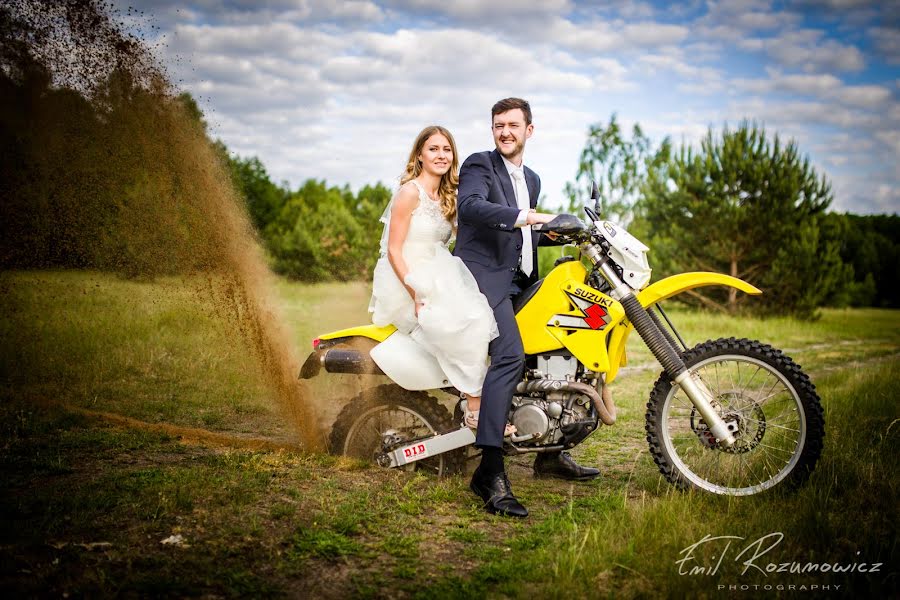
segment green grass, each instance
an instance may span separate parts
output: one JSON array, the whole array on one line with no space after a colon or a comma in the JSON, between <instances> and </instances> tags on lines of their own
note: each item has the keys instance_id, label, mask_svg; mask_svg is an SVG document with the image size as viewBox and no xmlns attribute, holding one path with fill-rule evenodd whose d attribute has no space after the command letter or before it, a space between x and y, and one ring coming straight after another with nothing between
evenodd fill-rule
<instances>
[{"instance_id":1,"label":"green grass","mask_svg":"<svg viewBox=\"0 0 900 600\"><path fill-rule=\"evenodd\" d=\"M579 461L600 466L604 475L600 481L578 484L532 479L529 456L507 460L514 490L532 513L526 521L509 521L480 511L462 476L440 480L401 471L388 471L345 459L286 451L263 452L186 442L174 434L122 426L85 415L84 409L244 436L288 441L295 436L238 339L223 327L197 281L130 282L94 272L0 274L2 385L0 465L4 483L0 497L0 582L18 596L246 596L462 598L475 597L710 597L723 595L718 585L841 585L834 595L875 597L897 594L898 474L900 313L880 310L826 310L816 322L725 316L671 309L670 314L689 343L729 336L757 338L784 349L812 375L826 411L826 446L816 471L803 487L738 500L676 491L661 478L647 451L643 428L646 397L659 370L637 337L629 341L629 364L613 386L620 422L602 429L573 451ZM300 285L278 281L286 322L302 354L318 333L366 322L367 286L360 284ZM734 556L749 543L777 531L785 536L760 562L884 562L881 573L745 574ZM681 550L707 536L738 536L716 574L678 575ZM333 418L342 401L370 382L324 376L309 387ZM712 543L697 548L692 566L715 564L725 545ZM163 545L162 539L181 534L186 545Z\"/></svg>"}]
</instances>

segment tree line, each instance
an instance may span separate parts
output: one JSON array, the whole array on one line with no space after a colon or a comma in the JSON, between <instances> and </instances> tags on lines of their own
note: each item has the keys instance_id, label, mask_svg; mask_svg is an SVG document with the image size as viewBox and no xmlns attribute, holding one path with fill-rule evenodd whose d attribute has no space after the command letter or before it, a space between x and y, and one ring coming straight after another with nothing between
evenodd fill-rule
<instances>
[{"instance_id":1,"label":"tree line","mask_svg":"<svg viewBox=\"0 0 900 600\"><path fill-rule=\"evenodd\" d=\"M339 281L362 280L370 278L378 257L382 226L379 219L394 192L380 183L365 186L354 194L348 186L330 186L323 180L309 179L293 191L285 184L280 186L273 183L261 161L256 157L243 158L229 154L222 142L217 142L223 159L228 164L235 188L245 200L250 217L268 253L273 270L289 278L309 282L335 280Z\"/></svg>"},{"instance_id":2,"label":"tree line","mask_svg":"<svg viewBox=\"0 0 900 600\"><path fill-rule=\"evenodd\" d=\"M729 274L751 282L765 292L752 305L777 314L812 316L819 305L900 307L900 215L845 215L829 211L834 196L826 175L818 173L794 140L785 141L755 123L744 121L735 128L710 129L697 147L684 143L675 146L667 137L655 149L638 124L627 134L613 114L607 123L590 126L574 184L567 186L570 210L577 210L585 199L590 180L598 181L601 192L601 214L612 215L614 220L630 223L630 230L652 248L651 262L657 277L690 270L709 270ZM688 297L707 307L734 312L746 298L732 291L708 288L691 292Z\"/></svg>"},{"instance_id":3,"label":"tree line","mask_svg":"<svg viewBox=\"0 0 900 600\"><path fill-rule=\"evenodd\" d=\"M382 225L378 220L394 191L377 182L356 191L310 178L296 188L274 183L259 158L233 156L222 142L210 140L202 114L190 95L171 96L150 90L123 71L113 71L90 95L54 84L50 72L27 57L0 71L0 179L4 200L0 264L3 268L95 268L117 271L129 276L150 276L208 268L207 259L195 251L199 237L210 237L210 216L194 198L196 190L181 163L191 155L178 145L185 115L199 128L229 174L276 272L299 281L368 280L376 260ZM754 305L774 314L813 315L819 305L900 307L899 215L863 216L828 212L833 196L827 179L816 171L793 141L784 142L751 122L707 134L698 148L665 140L655 148L637 125L627 136L614 117L590 127L574 181L567 186L568 211L581 216L591 180L600 183L602 216L625 225L650 246L654 278L689 270L711 270L736 275L765 290ZM714 290L700 290L692 300L713 309L737 311L743 298ZM539 266L545 273L555 256L544 253Z\"/></svg>"},{"instance_id":4,"label":"tree line","mask_svg":"<svg viewBox=\"0 0 900 600\"><path fill-rule=\"evenodd\" d=\"M655 149L638 124L627 137L613 114L608 123L590 127L575 181L566 186L569 203L565 210L582 217L592 180L600 184L600 215L625 225L650 247L654 278L691 270L709 270L740 276L766 292L754 305L776 314L813 315L818 306L867 306L900 307L900 215L857 215L828 212L833 196L829 182L802 156L795 141L783 142L777 134L770 137L762 127L744 121L736 129L710 130L697 149L684 143L676 147L666 139ZM230 156L221 148L277 272L302 281L368 279L377 256L381 229L379 218L393 192L379 183L354 193L347 187L328 186L324 181L308 180L295 190L274 184L259 159ZM693 301L709 308L734 312L745 298L732 293L706 289L691 294ZM553 254L541 256L542 273L552 266Z\"/></svg>"}]
</instances>

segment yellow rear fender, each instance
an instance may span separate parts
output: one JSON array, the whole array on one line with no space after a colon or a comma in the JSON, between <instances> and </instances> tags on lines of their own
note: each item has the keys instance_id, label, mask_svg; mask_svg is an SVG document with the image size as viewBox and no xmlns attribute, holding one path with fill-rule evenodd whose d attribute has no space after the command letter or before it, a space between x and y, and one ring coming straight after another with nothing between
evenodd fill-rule
<instances>
[{"instance_id":1,"label":"yellow rear fender","mask_svg":"<svg viewBox=\"0 0 900 600\"><path fill-rule=\"evenodd\" d=\"M643 307L647 307L678 294L694 288L718 285L735 288L751 295L760 295L762 291L750 284L740 279L727 275L711 272L689 272L671 276L656 282L636 294L637 298Z\"/></svg>"},{"instance_id":2,"label":"yellow rear fender","mask_svg":"<svg viewBox=\"0 0 900 600\"><path fill-rule=\"evenodd\" d=\"M344 329L324 334L318 337L319 340L329 340L338 338L353 337L365 337L379 342L383 341L396 331L396 327L392 325L381 327L374 325L367 325Z\"/></svg>"}]
</instances>

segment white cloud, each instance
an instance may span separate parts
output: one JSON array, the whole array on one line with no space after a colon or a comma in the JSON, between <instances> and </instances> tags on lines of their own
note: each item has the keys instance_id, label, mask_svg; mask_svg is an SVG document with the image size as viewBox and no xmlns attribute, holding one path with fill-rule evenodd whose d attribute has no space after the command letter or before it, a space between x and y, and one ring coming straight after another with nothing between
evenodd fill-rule
<instances>
[{"instance_id":1,"label":"white cloud","mask_svg":"<svg viewBox=\"0 0 900 600\"><path fill-rule=\"evenodd\" d=\"M304 28L288 23L276 22L267 24L229 25L180 25L175 28L169 46L170 53L186 53L192 58L209 54L235 55L244 58L258 56L278 57L287 60L306 62L319 61L338 51L345 45L339 37L313 29Z\"/></svg>"},{"instance_id":2,"label":"white cloud","mask_svg":"<svg viewBox=\"0 0 900 600\"><path fill-rule=\"evenodd\" d=\"M801 29L786 32L776 37L759 40L760 47L781 64L788 67L798 67L808 72L836 71L843 72L853 72L862 70L865 66L865 61L862 53L856 46L831 39L823 39L823 32L819 30Z\"/></svg>"},{"instance_id":3,"label":"white cloud","mask_svg":"<svg viewBox=\"0 0 900 600\"><path fill-rule=\"evenodd\" d=\"M887 88L877 85L859 85L857 86L843 86L837 96L844 104L869 108L877 108L885 105L892 97L890 92Z\"/></svg>"},{"instance_id":4,"label":"white cloud","mask_svg":"<svg viewBox=\"0 0 900 600\"><path fill-rule=\"evenodd\" d=\"M599 91L612 92L618 92L637 91L639 86L628 78L629 70L620 62L614 59L597 57L587 60L584 64L590 67L594 80L594 84Z\"/></svg>"},{"instance_id":5,"label":"white cloud","mask_svg":"<svg viewBox=\"0 0 900 600\"><path fill-rule=\"evenodd\" d=\"M887 146L888 150L893 152L895 157L900 157L900 128L895 129L889 129L877 131L875 135L876 138Z\"/></svg>"},{"instance_id":6,"label":"white cloud","mask_svg":"<svg viewBox=\"0 0 900 600\"><path fill-rule=\"evenodd\" d=\"M697 142L712 126L753 118L781 137L794 137L834 179L842 202L868 210L896 198L876 186L900 187L897 173L900 106L895 100L900 81L868 67L877 58L869 48L878 42L878 52L889 56L893 31L868 25L853 34L808 28L803 7L775 11L768 1L696 2L662 10L643 2L533 3L512 10L512 0L497 3L432 1L330 3L325 0L282 0L259 6L249 0L208 0L187 5L168 0L160 7L168 44L161 54L170 70L201 102L213 130L234 152L260 156L275 181L289 179L295 186L308 176L356 187L377 181L393 182L414 136L427 123L441 123L452 129L462 155L492 147L488 110L497 99L515 94L531 100L537 129L525 160L540 173L549 205L561 203L563 183L573 178L587 127L617 112L624 127L639 122L649 137ZM861 17L867 8L839 9ZM872 44L854 45L867 33Z\"/></svg>"},{"instance_id":7,"label":"white cloud","mask_svg":"<svg viewBox=\"0 0 900 600\"><path fill-rule=\"evenodd\" d=\"M731 42L753 35L795 27L802 21L801 16L793 12L773 10L770 1L721 1L708 3L708 11L696 21L694 25L697 32L705 38Z\"/></svg>"},{"instance_id":8,"label":"white cloud","mask_svg":"<svg viewBox=\"0 0 900 600\"><path fill-rule=\"evenodd\" d=\"M740 90L758 94L783 93L798 96L809 96L827 100L835 100L847 106L876 109L885 106L892 97L891 91L885 87L877 85L846 85L838 78L829 74L782 74L776 70L769 70L770 78L748 79L738 78L731 81Z\"/></svg>"},{"instance_id":9,"label":"white cloud","mask_svg":"<svg viewBox=\"0 0 900 600\"><path fill-rule=\"evenodd\" d=\"M241 1L227 0L195 0L188 2L181 0L154 0L144 3L133 0L112 0L112 4L119 14L134 22L140 22L146 19L166 31L171 31L177 25L233 25L237 26L266 25L274 23L355 25L379 23L385 18L384 12L375 1L367 0L268 0L261 2L254 0Z\"/></svg>"},{"instance_id":10,"label":"white cloud","mask_svg":"<svg viewBox=\"0 0 900 600\"><path fill-rule=\"evenodd\" d=\"M873 184L870 177L851 176L845 177L841 176L833 179L833 190L835 199L830 209L840 212L895 214L900 213L900 186L893 184Z\"/></svg>"},{"instance_id":11,"label":"white cloud","mask_svg":"<svg viewBox=\"0 0 900 600\"><path fill-rule=\"evenodd\" d=\"M881 184L876 186L873 200L875 207L875 212L897 214L900 210L900 186L894 185Z\"/></svg>"},{"instance_id":12,"label":"white cloud","mask_svg":"<svg viewBox=\"0 0 900 600\"><path fill-rule=\"evenodd\" d=\"M628 19L639 19L646 20L656 15L656 10L651 4L643 2L627 0L614 2L611 7L615 9L620 17Z\"/></svg>"},{"instance_id":13,"label":"white cloud","mask_svg":"<svg viewBox=\"0 0 900 600\"><path fill-rule=\"evenodd\" d=\"M404 9L421 14L442 14L466 21L481 21L485 19L491 19L504 20L514 24L516 19L567 13L574 5L568 0L544 0L540 2L522 2L518 0L494 0L487 2L480 0L394 0L389 3L392 8L399 9Z\"/></svg>"},{"instance_id":14,"label":"white cloud","mask_svg":"<svg viewBox=\"0 0 900 600\"><path fill-rule=\"evenodd\" d=\"M613 51L621 52L661 47L679 43L688 38L689 31L685 26L651 22L627 23L596 20L584 23L577 23L561 18L556 18L533 32L542 42L558 44L575 51L592 53Z\"/></svg>"},{"instance_id":15,"label":"white cloud","mask_svg":"<svg viewBox=\"0 0 900 600\"><path fill-rule=\"evenodd\" d=\"M820 30L806 29L787 30L768 38L741 36L736 28L726 28L719 33L719 37L731 36L739 47L745 50L765 52L783 66L801 68L808 72L836 71L843 72L853 72L862 70L865 66L865 60L861 51L854 45L842 43L836 40L824 37L824 32Z\"/></svg>"},{"instance_id":16,"label":"white cloud","mask_svg":"<svg viewBox=\"0 0 900 600\"><path fill-rule=\"evenodd\" d=\"M869 36L873 39L875 46L889 64L900 64L900 29L896 28L878 27L873 27L868 30Z\"/></svg>"}]
</instances>

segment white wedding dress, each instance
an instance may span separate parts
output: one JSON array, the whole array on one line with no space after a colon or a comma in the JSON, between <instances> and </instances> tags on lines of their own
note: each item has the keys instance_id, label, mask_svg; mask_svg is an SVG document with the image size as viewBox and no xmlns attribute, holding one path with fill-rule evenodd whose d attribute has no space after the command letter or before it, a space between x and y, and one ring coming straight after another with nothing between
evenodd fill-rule
<instances>
[{"instance_id":1,"label":"white wedding dress","mask_svg":"<svg viewBox=\"0 0 900 600\"><path fill-rule=\"evenodd\" d=\"M467 394L479 397L487 369L488 343L499 334L493 312L469 270L459 258L452 256L448 250L452 232L451 225L442 214L439 204L430 199L418 182L412 180L419 193L419 205L414 209L402 252L409 270L406 281L423 304L416 318L413 300L396 275L386 255L391 205L387 207L381 219L384 224L380 257L374 269L372 298L369 307L374 324L381 326L392 324L433 354L453 386Z\"/></svg>"}]
</instances>

